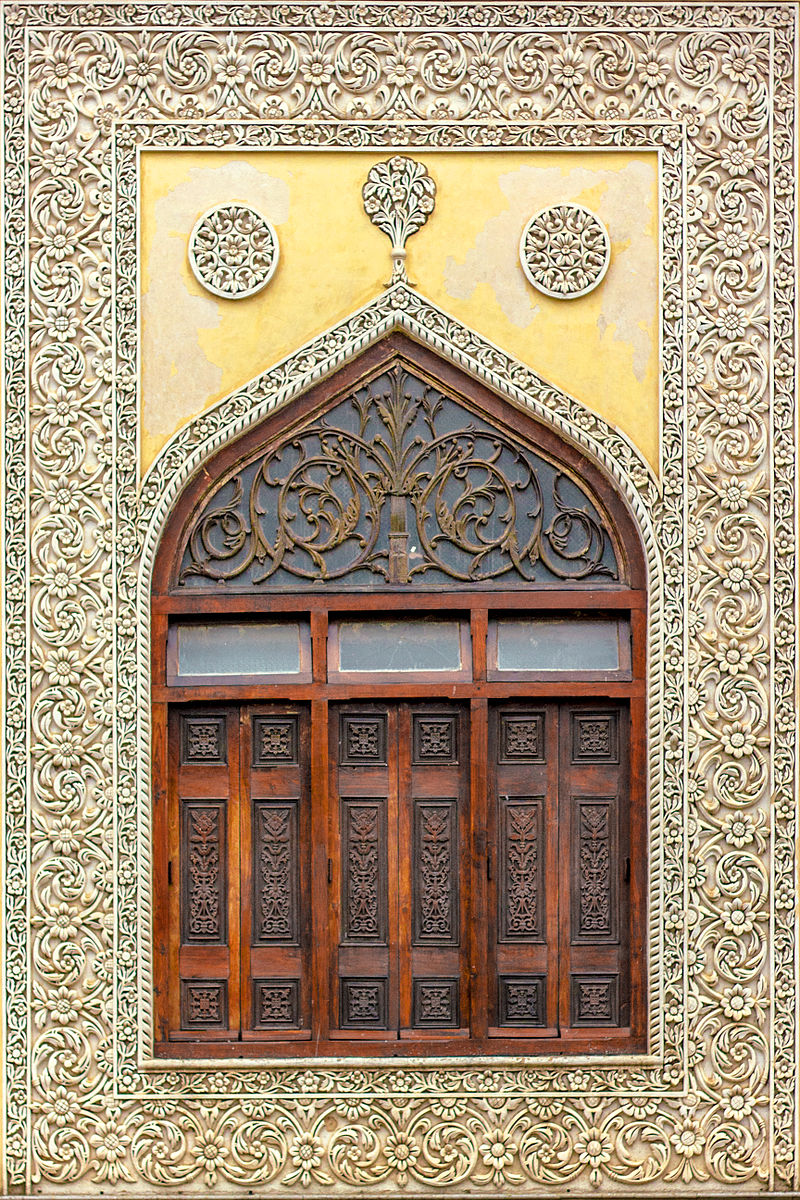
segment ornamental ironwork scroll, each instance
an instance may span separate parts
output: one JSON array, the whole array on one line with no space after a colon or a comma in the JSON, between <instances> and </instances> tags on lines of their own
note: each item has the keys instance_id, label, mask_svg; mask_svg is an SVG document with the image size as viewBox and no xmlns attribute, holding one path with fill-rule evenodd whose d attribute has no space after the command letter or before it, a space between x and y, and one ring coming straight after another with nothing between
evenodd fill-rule
<instances>
[{"instance_id":1,"label":"ornamental ironwork scroll","mask_svg":"<svg viewBox=\"0 0 800 1200\"><path fill-rule=\"evenodd\" d=\"M367 587L372 584L446 586L617 580L619 571L610 533L597 506L577 481L505 430L498 429L397 363L338 403L331 411L258 455L215 488L189 533L178 580L183 587L206 588L222 583L245 590L343 581L344 586Z\"/></svg>"}]
</instances>

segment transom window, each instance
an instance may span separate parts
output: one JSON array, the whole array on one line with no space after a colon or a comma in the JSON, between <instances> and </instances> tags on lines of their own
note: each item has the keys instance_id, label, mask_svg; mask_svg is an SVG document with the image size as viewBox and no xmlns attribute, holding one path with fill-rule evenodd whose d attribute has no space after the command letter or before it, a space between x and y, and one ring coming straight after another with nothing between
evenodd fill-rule
<instances>
[{"instance_id":1,"label":"transom window","mask_svg":"<svg viewBox=\"0 0 800 1200\"><path fill-rule=\"evenodd\" d=\"M646 597L639 539L627 509L596 469L570 446L471 379L400 336L393 337L216 456L181 498L158 555L152 601L153 652L156 1050L160 1055L245 1056L456 1054L622 1051L644 1048L645 838L644 734Z\"/></svg>"}]
</instances>

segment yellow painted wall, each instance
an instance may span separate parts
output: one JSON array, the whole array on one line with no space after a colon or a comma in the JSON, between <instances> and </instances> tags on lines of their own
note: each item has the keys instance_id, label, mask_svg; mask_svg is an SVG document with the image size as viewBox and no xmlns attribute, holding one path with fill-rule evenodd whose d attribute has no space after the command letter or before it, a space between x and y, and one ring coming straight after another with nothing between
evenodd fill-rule
<instances>
[{"instance_id":1,"label":"yellow painted wall","mask_svg":"<svg viewBox=\"0 0 800 1200\"><path fill-rule=\"evenodd\" d=\"M658 460L658 167L655 153L576 151L547 152L415 152L437 183L436 209L426 226L408 241L409 278L424 295L622 429L656 467ZM208 152L154 151L141 155L142 469L146 469L171 435L194 416L382 292L391 272L388 238L372 224L363 209L360 191L371 163L387 157L386 153L315 151ZM545 297L529 285L519 264L518 242L525 223L540 207L559 202L583 203L603 219L612 237L612 262L603 283L585 298L564 301ZM240 300L219 299L204 290L189 271L187 238L198 216L211 205L233 200L250 204L270 219L279 234L280 260L273 280L258 295Z\"/></svg>"}]
</instances>

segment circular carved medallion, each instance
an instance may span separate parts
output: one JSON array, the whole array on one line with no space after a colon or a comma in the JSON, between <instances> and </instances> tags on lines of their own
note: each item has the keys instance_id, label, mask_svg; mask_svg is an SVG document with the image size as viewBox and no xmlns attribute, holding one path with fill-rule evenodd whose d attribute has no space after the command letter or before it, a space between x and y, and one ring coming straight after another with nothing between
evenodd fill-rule
<instances>
[{"instance_id":1,"label":"circular carved medallion","mask_svg":"<svg viewBox=\"0 0 800 1200\"><path fill-rule=\"evenodd\" d=\"M191 268L199 283L210 292L224 298L237 299L252 295L264 287L273 275L278 263L279 251L277 235L269 222L260 213L247 206L231 203L213 207L201 215L190 234L188 251Z\"/></svg>"},{"instance_id":2,"label":"circular carved medallion","mask_svg":"<svg viewBox=\"0 0 800 1200\"><path fill-rule=\"evenodd\" d=\"M545 208L535 214L525 226L520 243L520 257L523 271L532 285L548 296L565 299L577 298L593 290L603 279L610 261L610 242L608 231L598 217L583 206L572 204L563 204Z\"/></svg>"}]
</instances>

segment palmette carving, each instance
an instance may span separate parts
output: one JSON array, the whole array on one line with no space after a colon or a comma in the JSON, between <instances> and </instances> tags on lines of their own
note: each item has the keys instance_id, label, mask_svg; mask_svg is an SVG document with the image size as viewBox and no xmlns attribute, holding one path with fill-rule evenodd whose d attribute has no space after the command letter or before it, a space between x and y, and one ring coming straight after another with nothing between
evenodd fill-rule
<instances>
[{"instance_id":1,"label":"palmette carving","mask_svg":"<svg viewBox=\"0 0 800 1200\"><path fill-rule=\"evenodd\" d=\"M298 920L296 894L299 866L297 854L296 814L294 806L257 805L257 818L256 911L257 917L256 938L260 941L296 941L298 930Z\"/></svg>"},{"instance_id":2,"label":"palmette carving","mask_svg":"<svg viewBox=\"0 0 800 1200\"><path fill-rule=\"evenodd\" d=\"M789 6L482 6L480 28L466 10L422 4L358 10L338 5L302 6L217 8L5 5L6 684L6 1153L10 1187L125 1184L154 1189L239 1185L274 1195L290 1186L535 1187L546 1185L763 1185L795 1186L794 595L793 7ZM137 875L147 872L146 852L136 853L137 567L148 524L211 436L236 430L387 321L391 303L399 321L492 379L592 450L656 526L665 582L651 628L666 644L664 691L654 690L651 780L663 842L663 969L666 1020L664 1066L627 1072L611 1063L577 1068L318 1069L311 1094L303 1070L141 1073L136 1063L137 989L148 995L147 948L137 944ZM146 136L156 145L395 145L399 136L413 146L661 146L664 232L662 500L637 453L601 420L408 292L331 332L264 382L238 393L177 434L136 495L134 141ZM112 456L108 246L116 234L115 559L111 560L111 509L102 476ZM683 903L683 696L690 711L690 906ZM140 130L118 132L116 227L111 230L111 122L136 115ZM681 261L681 130L687 131L688 258ZM108 697L114 683L118 785L107 786L112 739ZM688 579L691 675L683 673L683 579ZM681 535L685 481L692 485L688 547ZM28 711L38 749L31 772L25 752ZM108 831L115 808L119 852L115 874ZM767 737L774 730L771 829ZM27 612L32 625L32 678L24 638ZM775 284L767 308L767 251ZM687 329L686 380L679 335Z\"/></svg>"},{"instance_id":3,"label":"palmette carving","mask_svg":"<svg viewBox=\"0 0 800 1200\"><path fill-rule=\"evenodd\" d=\"M517 804L506 801L501 805L502 840L500 929L502 938L523 939L542 937L542 925L539 901L541 881L540 871L541 801Z\"/></svg>"},{"instance_id":4,"label":"palmette carving","mask_svg":"<svg viewBox=\"0 0 800 1200\"><path fill-rule=\"evenodd\" d=\"M611 850L610 808L608 803L592 804L583 802L577 806L579 827L578 832L579 845L578 854L579 871L578 880L579 905L578 934L587 937L610 937L614 931L614 923L612 911Z\"/></svg>"},{"instance_id":5,"label":"palmette carving","mask_svg":"<svg viewBox=\"0 0 800 1200\"><path fill-rule=\"evenodd\" d=\"M434 208L436 191L435 183L422 164L404 156L398 155L370 168L362 193L364 208L371 221L392 240L392 283L409 282L405 266L405 245L408 238L425 224Z\"/></svg>"},{"instance_id":6,"label":"palmette carving","mask_svg":"<svg viewBox=\"0 0 800 1200\"><path fill-rule=\"evenodd\" d=\"M414 807L414 818L416 829L414 871L415 896L414 943L431 943L457 941L457 914L458 904L457 881L458 862L456 805L452 803L428 804L418 801Z\"/></svg>"}]
</instances>

